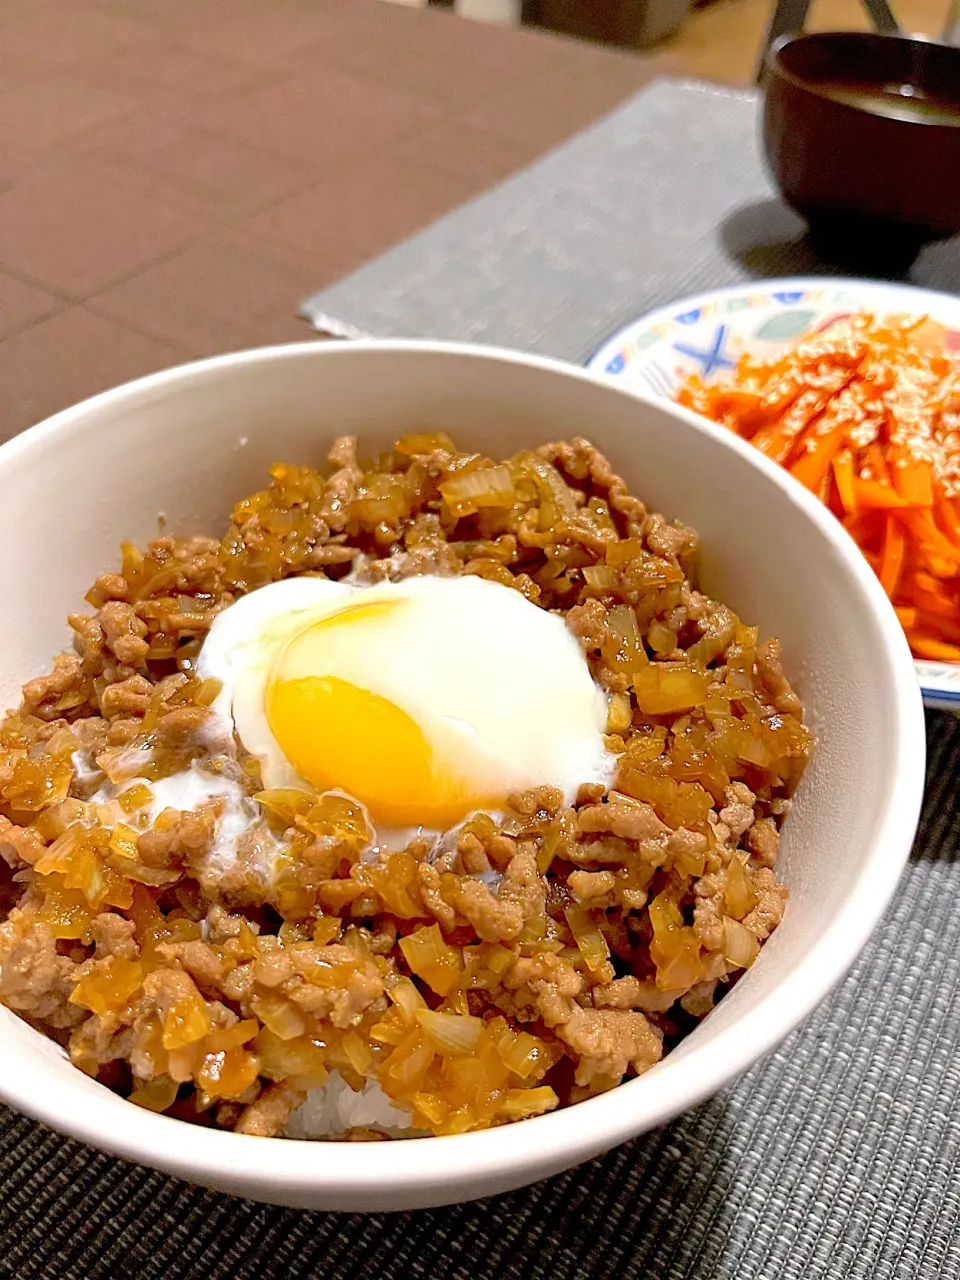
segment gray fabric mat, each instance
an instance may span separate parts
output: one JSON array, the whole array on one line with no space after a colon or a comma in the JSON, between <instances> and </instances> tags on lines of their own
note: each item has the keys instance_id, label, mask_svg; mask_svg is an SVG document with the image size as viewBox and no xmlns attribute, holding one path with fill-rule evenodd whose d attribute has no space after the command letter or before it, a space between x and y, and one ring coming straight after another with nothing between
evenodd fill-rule
<instances>
[{"instance_id":1,"label":"gray fabric mat","mask_svg":"<svg viewBox=\"0 0 960 1280\"><path fill-rule=\"evenodd\" d=\"M917 847L892 906L851 975L784 1046L735 1085L674 1122L567 1174L512 1194L446 1209L367 1217L289 1211L217 1195L102 1155L0 1108L0 1275L23 1280L105 1280L109 1277L179 1280L366 1280L588 1280L907 1280L960 1276L960 913L955 904L960 877L960 807L952 781L960 761L960 720L934 713L928 720L928 794Z\"/></svg>"},{"instance_id":2,"label":"gray fabric mat","mask_svg":"<svg viewBox=\"0 0 960 1280\"><path fill-rule=\"evenodd\" d=\"M294 1212L224 1197L105 1156L0 1108L0 1276L32 1279L305 1280L570 1280L614 1276L635 1280L891 1280L960 1275L960 912L953 906L960 878L960 808L951 783L960 761L960 720L934 714L928 722L929 786L920 839L895 901L851 976L784 1046L735 1085L677 1121L554 1180L485 1202L416 1213L367 1217ZM611 328L659 301L747 274L808 270L795 221L768 204L756 160L743 145L753 126L750 97L702 88L658 86L533 169L321 296L321 307L356 329L494 340L582 359ZM918 281L957 288L960 270L944 245L918 263ZM611 145L621 166L590 157ZM690 181L670 177L682 161ZM788 245L759 253L756 243Z\"/></svg>"},{"instance_id":3,"label":"gray fabric mat","mask_svg":"<svg viewBox=\"0 0 960 1280\"><path fill-rule=\"evenodd\" d=\"M818 257L799 219L774 196L757 148L757 103L754 94L695 83L659 81L598 123L522 172L306 302L301 311L320 331L350 338L361 335L444 338L509 346L582 362L618 327L655 307L697 292L758 277L844 273ZM960 238L926 249L904 278L926 287L960 292Z\"/></svg>"}]
</instances>

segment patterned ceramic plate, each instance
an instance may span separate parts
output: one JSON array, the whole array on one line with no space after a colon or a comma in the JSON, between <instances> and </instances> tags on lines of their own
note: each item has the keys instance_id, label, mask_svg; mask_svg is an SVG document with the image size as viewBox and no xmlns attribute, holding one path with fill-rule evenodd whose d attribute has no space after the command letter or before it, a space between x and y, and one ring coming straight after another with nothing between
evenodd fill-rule
<instances>
[{"instance_id":1,"label":"patterned ceramic plate","mask_svg":"<svg viewBox=\"0 0 960 1280\"><path fill-rule=\"evenodd\" d=\"M710 381L729 378L744 351L769 358L806 330L826 328L851 312L865 310L878 314L925 314L947 327L947 347L960 358L960 297L904 286L846 279L798 278L757 282L681 300L630 323L607 340L587 364L591 370L635 385L658 396L673 399L680 384L694 371ZM960 664L916 661L923 697L927 705L960 711Z\"/></svg>"}]
</instances>

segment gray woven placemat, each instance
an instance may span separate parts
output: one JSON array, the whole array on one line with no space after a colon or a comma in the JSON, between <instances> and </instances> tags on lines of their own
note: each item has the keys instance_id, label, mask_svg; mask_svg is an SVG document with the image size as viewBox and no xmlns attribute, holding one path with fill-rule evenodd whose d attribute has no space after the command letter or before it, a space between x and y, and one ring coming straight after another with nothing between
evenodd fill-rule
<instances>
[{"instance_id":1,"label":"gray woven placemat","mask_svg":"<svg viewBox=\"0 0 960 1280\"><path fill-rule=\"evenodd\" d=\"M319 330L348 338L361 335L444 338L509 346L582 362L612 331L652 308L697 292L758 277L843 273L836 265L818 258L799 219L775 197L757 150L757 103L754 94L689 82L660 81L526 170L304 303L302 312ZM904 278L926 287L960 292L960 238L925 250Z\"/></svg>"},{"instance_id":2,"label":"gray woven placemat","mask_svg":"<svg viewBox=\"0 0 960 1280\"><path fill-rule=\"evenodd\" d=\"M632 1280L893 1280L960 1275L960 913L953 905L960 882L960 808L950 784L960 762L960 720L931 716L928 800L918 845L892 908L850 977L785 1045L740 1082L676 1122L549 1182L477 1204L392 1216L306 1214L230 1199L96 1153L0 1108L0 1277L89 1280L113 1277L176 1280L366 1280L570 1280L614 1276ZM565 148L582 177L573 179L562 151L322 296L346 324L375 331L486 338L582 359L609 329L656 301L734 278L745 268L718 254L714 227L729 211L758 198L759 169L744 143L753 125L750 98L714 90L660 86ZM588 159L610 129L633 200L677 187L670 165L691 165L688 200L698 231L686 246L666 203L657 215L628 217L600 186L618 178ZM949 288L935 266L953 261L944 246L918 264L919 280ZM768 205L734 225L767 227L787 216ZM631 113L651 105L660 130L638 129ZM760 274L809 268L773 257ZM490 234L487 258L478 259L471 236ZM574 222L567 234L545 216L546 207Z\"/></svg>"}]
</instances>

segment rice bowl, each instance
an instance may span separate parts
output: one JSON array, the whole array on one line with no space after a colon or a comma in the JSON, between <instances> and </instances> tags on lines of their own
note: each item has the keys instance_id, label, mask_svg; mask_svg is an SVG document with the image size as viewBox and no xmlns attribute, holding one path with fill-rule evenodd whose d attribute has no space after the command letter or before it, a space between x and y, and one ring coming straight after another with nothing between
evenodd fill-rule
<instances>
[{"instance_id":1,"label":"rice bowl","mask_svg":"<svg viewBox=\"0 0 960 1280\"><path fill-rule=\"evenodd\" d=\"M343 1148L336 1175L311 1163L310 1146L197 1129L131 1109L36 1045L36 1032L12 1025L0 1049L11 1058L5 1093L12 1103L100 1144L203 1182L289 1203L333 1207L400 1207L484 1194L554 1171L666 1118L713 1089L783 1036L849 964L893 888L917 818L922 757L919 705L895 626L846 543L789 483L683 411L654 406L548 362L477 351L402 344L361 344L343 347L306 346L226 358L149 379L70 411L0 452L0 486L17 476L7 518L16 519L16 494L29 495L31 467L43 464L48 486L54 440L64 467L65 518L71 518L67 476L82 471L91 440L112 431L118 471L137 479L107 504L91 496L97 474L88 464L73 523L86 531L46 574L51 604L24 593L26 618L4 638L12 686L35 671L39 655L62 646L60 617L104 565L118 536L150 534L149 511L164 510L172 528L211 529L217 511L255 483L257 472L276 456L317 456L316 405L320 395L330 432L357 430L385 441L413 425L450 429L493 454L588 427L633 485L660 508L701 528L709 587L784 639L788 672L795 673L821 745L790 820L797 822L784 847L784 874L793 893L789 915L749 974L672 1056L641 1079L563 1112L487 1133L388 1145L373 1155L365 1145ZM772 546L785 547L802 539L804 558L787 593ZM752 510L752 530L734 519L717 480ZM852 693L865 712L856 725L833 713ZM147 477L140 462L147 440L157 464ZM9 565L11 591L30 566ZM815 610L822 623L814 636L803 623ZM37 1064L25 1072L14 1043ZM634 441L643 438L642 468ZM68 1100L85 1095L82 1111Z\"/></svg>"}]
</instances>

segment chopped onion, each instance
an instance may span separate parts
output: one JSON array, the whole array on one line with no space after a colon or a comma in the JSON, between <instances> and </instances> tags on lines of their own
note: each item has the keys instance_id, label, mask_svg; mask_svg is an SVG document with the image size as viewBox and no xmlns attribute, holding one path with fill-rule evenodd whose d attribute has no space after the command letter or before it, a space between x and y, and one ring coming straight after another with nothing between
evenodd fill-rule
<instances>
[{"instance_id":1,"label":"chopped onion","mask_svg":"<svg viewBox=\"0 0 960 1280\"><path fill-rule=\"evenodd\" d=\"M462 972L461 952L448 945L443 938L438 925L421 927L399 941L399 946L412 972L423 978L438 995L446 996L458 985Z\"/></svg>"},{"instance_id":2,"label":"chopped onion","mask_svg":"<svg viewBox=\"0 0 960 1280\"><path fill-rule=\"evenodd\" d=\"M747 875L744 863L740 856L735 854L726 868L724 899L727 914L740 922L756 906L757 896Z\"/></svg>"},{"instance_id":3,"label":"chopped onion","mask_svg":"<svg viewBox=\"0 0 960 1280\"><path fill-rule=\"evenodd\" d=\"M167 1075L159 1075L148 1081L138 1081L128 1100L138 1106L156 1112L164 1112L175 1101L180 1086Z\"/></svg>"},{"instance_id":4,"label":"chopped onion","mask_svg":"<svg viewBox=\"0 0 960 1280\"><path fill-rule=\"evenodd\" d=\"M254 1011L264 1025L280 1039L284 1041L294 1039L304 1034L306 1030L306 1024L299 1010L288 1000L280 996L261 996L254 999Z\"/></svg>"},{"instance_id":5,"label":"chopped onion","mask_svg":"<svg viewBox=\"0 0 960 1280\"><path fill-rule=\"evenodd\" d=\"M600 929L592 923L586 909L576 903L565 907L565 915L578 948L589 969L593 972L600 971L609 959L609 949L606 939Z\"/></svg>"},{"instance_id":6,"label":"chopped onion","mask_svg":"<svg viewBox=\"0 0 960 1280\"><path fill-rule=\"evenodd\" d=\"M551 1087L544 1085L536 1088L509 1090L504 1096L498 1107L499 1114L513 1120L540 1114L553 1109L559 1104L558 1096Z\"/></svg>"},{"instance_id":7,"label":"chopped onion","mask_svg":"<svg viewBox=\"0 0 960 1280\"><path fill-rule=\"evenodd\" d=\"M321 916L317 920L313 930L313 941L323 945L327 945L339 937L342 926L342 920L336 916Z\"/></svg>"},{"instance_id":8,"label":"chopped onion","mask_svg":"<svg viewBox=\"0 0 960 1280\"><path fill-rule=\"evenodd\" d=\"M636 537L622 540L612 541L607 544L605 551L605 558L608 565L616 567L629 561L638 559L643 551L643 545L641 540Z\"/></svg>"},{"instance_id":9,"label":"chopped onion","mask_svg":"<svg viewBox=\"0 0 960 1280\"><path fill-rule=\"evenodd\" d=\"M124 814L130 815L149 805L153 799L153 793L150 787L144 783L137 783L122 792L117 798L117 803Z\"/></svg>"},{"instance_id":10,"label":"chopped onion","mask_svg":"<svg viewBox=\"0 0 960 1280\"><path fill-rule=\"evenodd\" d=\"M648 629L648 641L654 652L661 656L665 656L674 652L677 644L677 633L661 623L654 621Z\"/></svg>"},{"instance_id":11,"label":"chopped onion","mask_svg":"<svg viewBox=\"0 0 960 1280\"><path fill-rule=\"evenodd\" d=\"M530 458L528 465L533 474L540 497L540 510L539 525L541 529L556 529L563 521L575 519L578 510L571 490L553 465L534 456Z\"/></svg>"},{"instance_id":12,"label":"chopped onion","mask_svg":"<svg viewBox=\"0 0 960 1280\"><path fill-rule=\"evenodd\" d=\"M426 433L408 433L401 436L395 447L397 452L409 457L428 454L438 450L455 451L454 443L445 431Z\"/></svg>"},{"instance_id":13,"label":"chopped onion","mask_svg":"<svg viewBox=\"0 0 960 1280\"><path fill-rule=\"evenodd\" d=\"M486 968L498 975L504 972L515 959L515 954L507 948L499 944L487 944L487 949L484 959Z\"/></svg>"},{"instance_id":14,"label":"chopped onion","mask_svg":"<svg viewBox=\"0 0 960 1280\"><path fill-rule=\"evenodd\" d=\"M646 665L648 661L634 609L628 604L618 604L607 610L606 621L609 629L618 643L617 649L612 651L610 645L604 645L603 654L610 666L615 670L622 673L630 673Z\"/></svg>"},{"instance_id":15,"label":"chopped onion","mask_svg":"<svg viewBox=\"0 0 960 1280\"><path fill-rule=\"evenodd\" d=\"M474 471L457 473L439 486L440 493L454 515L463 516L472 514L481 507L503 507L512 505L517 497L510 469L505 465L480 468Z\"/></svg>"},{"instance_id":16,"label":"chopped onion","mask_svg":"<svg viewBox=\"0 0 960 1280\"><path fill-rule=\"evenodd\" d=\"M625 693L612 693L609 698L608 704L607 733L614 734L621 734L627 731L632 723L632 706L629 694Z\"/></svg>"},{"instance_id":17,"label":"chopped onion","mask_svg":"<svg viewBox=\"0 0 960 1280\"><path fill-rule=\"evenodd\" d=\"M205 707L210 707L221 691L222 687L222 682L218 679L211 677L207 677L202 680L200 688L195 697L197 705Z\"/></svg>"},{"instance_id":18,"label":"chopped onion","mask_svg":"<svg viewBox=\"0 0 960 1280\"><path fill-rule=\"evenodd\" d=\"M415 1094L412 1100L418 1120L422 1117L427 1122L427 1126L436 1128L443 1124L448 1114L448 1108L441 1098L434 1094L421 1091Z\"/></svg>"},{"instance_id":19,"label":"chopped onion","mask_svg":"<svg viewBox=\"0 0 960 1280\"><path fill-rule=\"evenodd\" d=\"M593 589L603 591L612 588L615 578L609 567L604 564L586 565L582 570L584 579L588 586Z\"/></svg>"},{"instance_id":20,"label":"chopped onion","mask_svg":"<svg viewBox=\"0 0 960 1280\"><path fill-rule=\"evenodd\" d=\"M674 714L703 704L707 697L707 679L703 674L684 666L664 663L653 663L633 673L633 684L640 710L649 715Z\"/></svg>"},{"instance_id":21,"label":"chopped onion","mask_svg":"<svg viewBox=\"0 0 960 1280\"><path fill-rule=\"evenodd\" d=\"M723 916L723 940L722 949L724 957L732 964L745 968L751 966L760 951L760 940L743 924L727 916Z\"/></svg>"},{"instance_id":22,"label":"chopped onion","mask_svg":"<svg viewBox=\"0 0 960 1280\"><path fill-rule=\"evenodd\" d=\"M425 1008L417 1012L416 1017L425 1033L443 1056L473 1053L476 1047L484 1025L480 1018L429 1010Z\"/></svg>"},{"instance_id":23,"label":"chopped onion","mask_svg":"<svg viewBox=\"0 0 960 1280\"><path fill-rule=\"evenodd\" d=\"M354 1029L344 1035L341 1041L341 1046L349 1063L360 1076L364 1075L369 1067L372 1059L372 1054L368 1045Z\"/></svg>"},{"instance_id":24,"label":"chopped onion","mask_svg":"<svg viewBox=\"0 0 960 1280\"><path fill-rule=\"evenodd\" d=\"M487 1025L488 1032L504 1065L521 1079L527 1079L534 1075L541 1076L549 1068L549 1055L545 1054L543 1042L527 1032L515 1030L507 1025L503 1018L494 1018Z\"/></svg>"},{"instance_id":25,"label":"chopped onion","mask_svg":"<svg viewBox=\"0 0 960 1280\"><path fill-rule=\"evenodd\" d=\"M389 997L401 1011L406 1022L413 1026L419 1012L427 1008L425 1001L413 982L409 978L401 977L387 988L387 993Z\"/></svg>"},{"instance_id":26,"label":"chopped onion","mask_svg":"<svg viewBox=\"0 0 960 1280\"><path fill-rule=\"evenodd\" d=\"M137 856L137 845L139 836L137 831L127 825L120 823L113 827L109 840L109 850L116 856L122 859L136 860Z\"/></svg>"}]
</instances>

